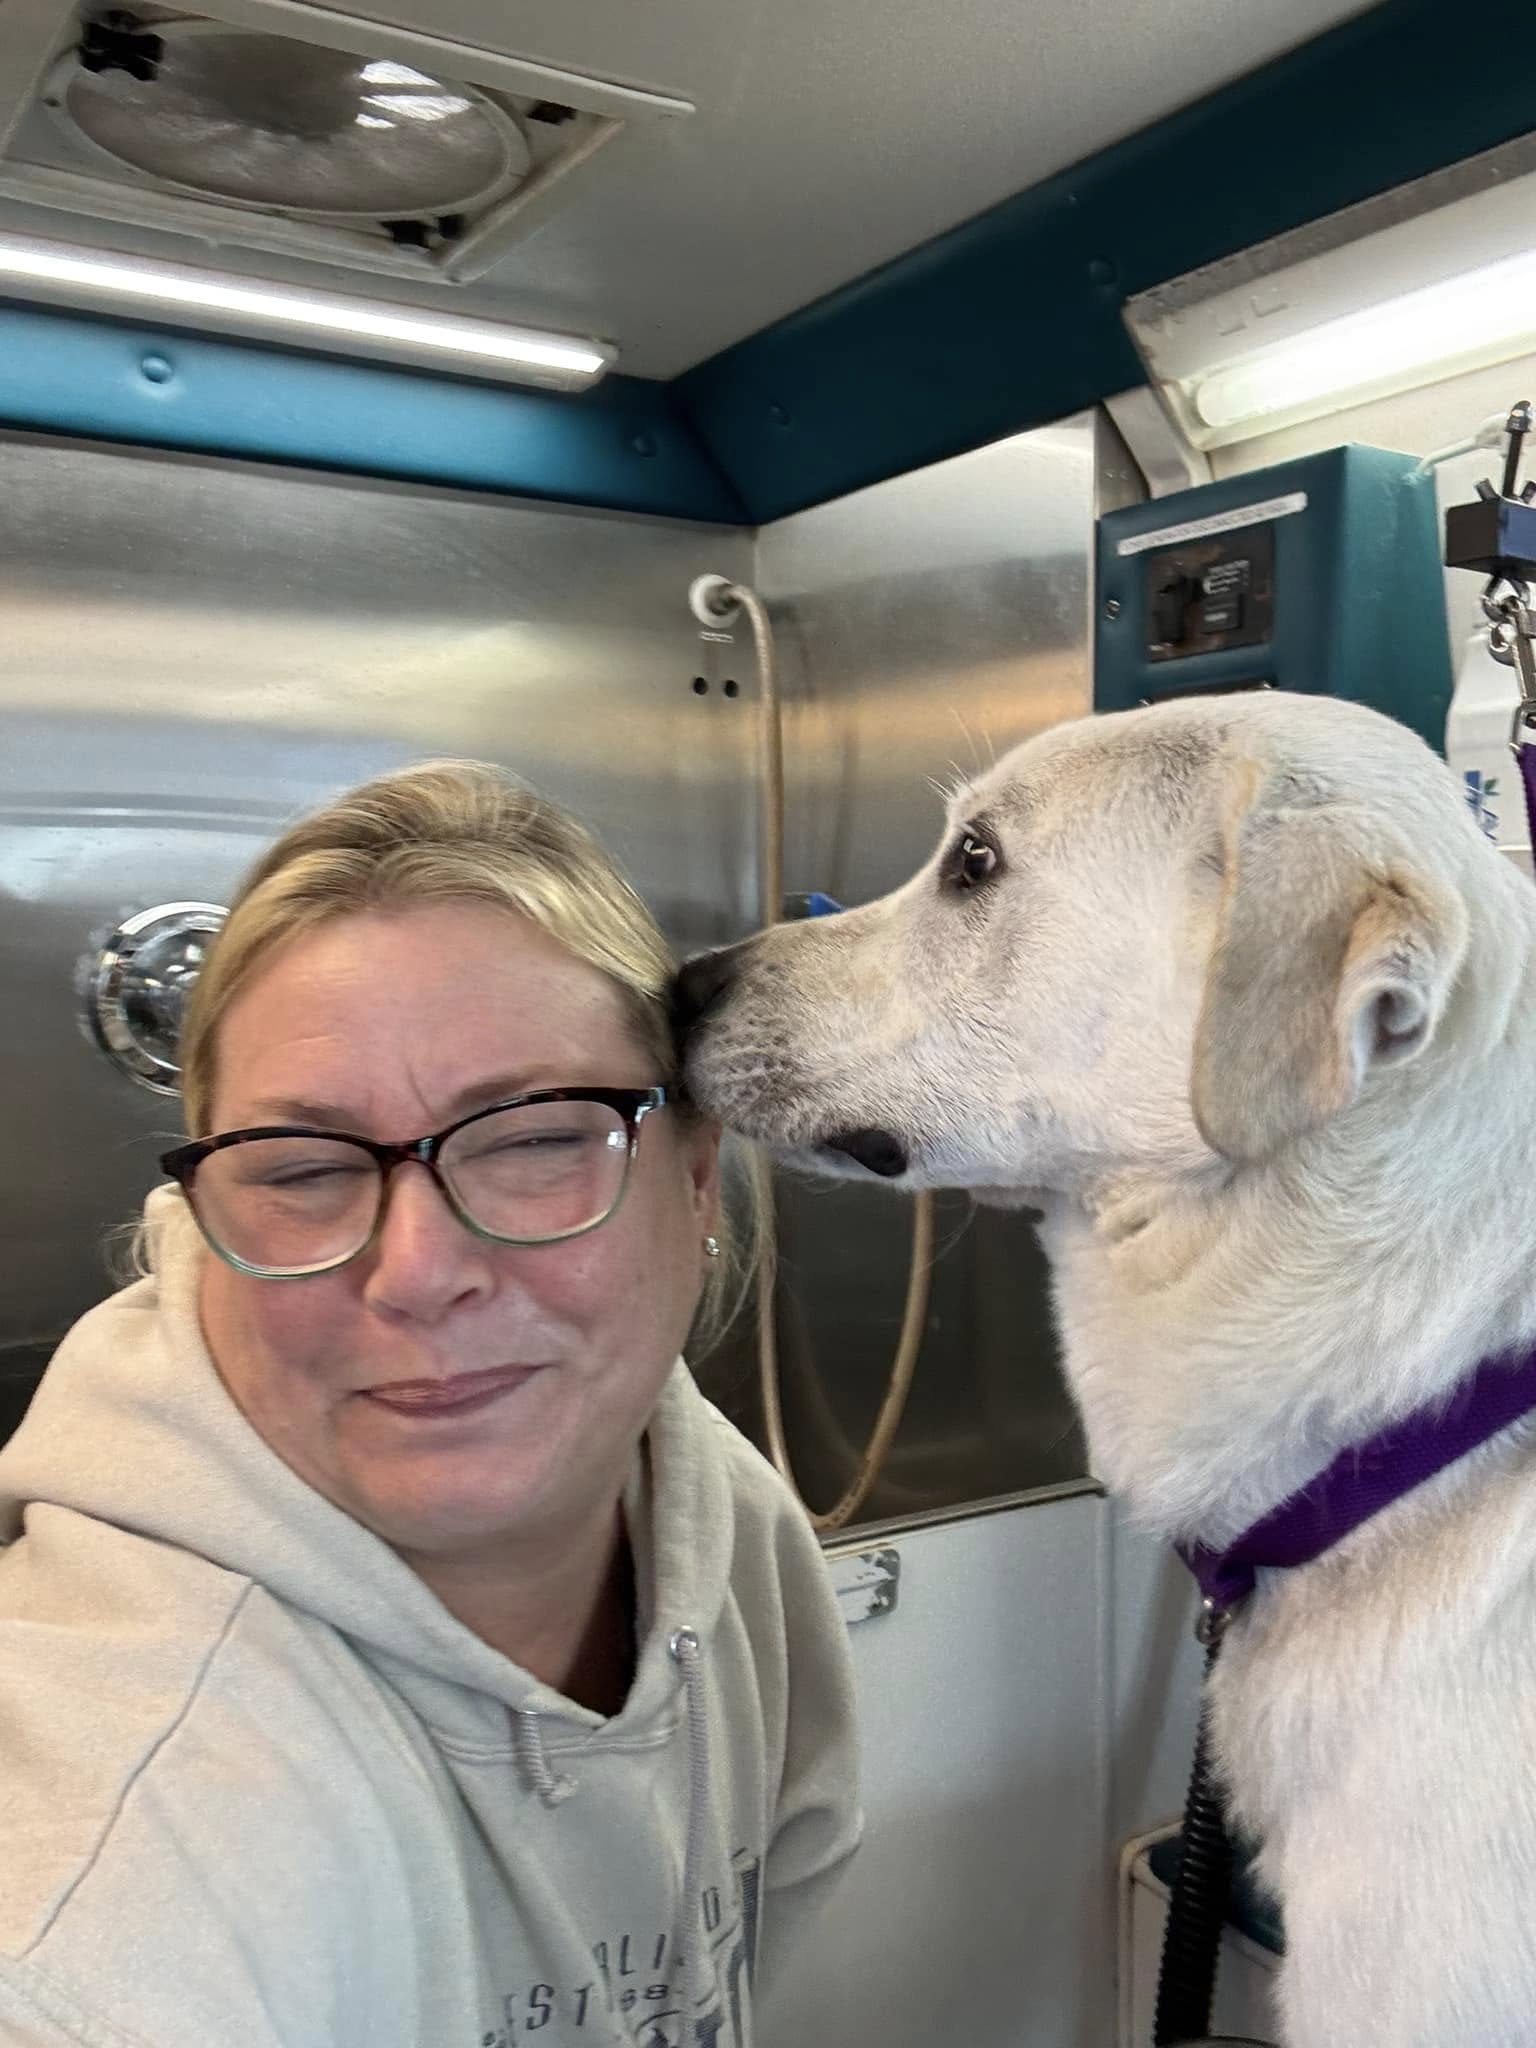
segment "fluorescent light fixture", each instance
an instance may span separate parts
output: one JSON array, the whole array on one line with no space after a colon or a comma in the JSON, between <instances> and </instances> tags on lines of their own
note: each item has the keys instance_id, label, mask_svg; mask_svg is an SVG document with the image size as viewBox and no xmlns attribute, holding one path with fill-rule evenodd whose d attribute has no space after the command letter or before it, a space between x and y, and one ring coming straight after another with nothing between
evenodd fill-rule
<instances>
[{"instance_id":1,"label":"fluorescent light fixture","mask_svg":"<svg viewBox=\"0 0 1536 2048\"><path fill-rule=\"evenodd\" d=\"M577 390L592 385L614 364L617 352L610 344L473 318L246 280L176 264L6 235L0 237L0 293L13 281L18 295L103 311L133 307L184 311L196 327L214 326L257 338L307 342L330 353L369 355L471 375Z\"/></svg>"},{"instance_id":2,"label":"fluorescent light fixture","mask_svg":"<svg viewBox=\"0 0 1536 2048\"><path fill-rule=\"evenodd\" d=\"M1536 147L1524 137L1520 142L1144 294L1128 303L1125 318L1154 382L1191 445L1217 448L1536 351Z\"/></svg>"},{"instance_id":3,"label":"fluorescent light fixture","mask_svg":"<svg viewBox=\"0 0 1536 2048\"><path fill-rule=\"evenodd\" d=\"M1401 389L1467 368L1508 359L1536 348L1536 252L1528 253L1319 326L1310 334L1212 371L1195 383L1192 396L1202 422L1216 430L1325 405L1333 410L1361 396Z\"/></svg>"}]
</instances>

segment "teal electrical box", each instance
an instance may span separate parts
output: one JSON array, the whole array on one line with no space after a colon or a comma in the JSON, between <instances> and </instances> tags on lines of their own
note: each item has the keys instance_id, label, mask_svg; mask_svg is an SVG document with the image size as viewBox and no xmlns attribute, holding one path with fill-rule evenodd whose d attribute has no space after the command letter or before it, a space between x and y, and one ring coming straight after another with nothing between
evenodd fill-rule
<instances>
[{"instance_id":1,"label":"teal electrical box","mask_svg":"<svg viewBox=\"0 0 1536 2048\"><path fill-rule=\"evenodd\" d=\"M1349 698L1393 716L1443 754L1452 680L1434 477L1408 456L1362 446L1348 446L1109 513L1099 521L1095 709L1113 711L1190 695L1268 688Z\"/></svg>"}]
</instances>

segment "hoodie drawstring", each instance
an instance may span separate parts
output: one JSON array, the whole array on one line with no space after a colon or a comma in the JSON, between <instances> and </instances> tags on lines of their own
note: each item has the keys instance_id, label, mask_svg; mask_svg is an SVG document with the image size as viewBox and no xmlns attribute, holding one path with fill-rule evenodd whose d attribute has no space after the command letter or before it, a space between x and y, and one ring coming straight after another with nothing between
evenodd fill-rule
<instances>
[{"instance_id":1,"label":"hoodie drawstring","mask_svg":"<svg viewBox=\"0 0 1536 2048\"><path fill-rule=\"evenodd\" d=\"M514 1709L512 1720L515 1750L519 1767L532 1790L550 1807L556 1806L577 1791L576 1781L563 1774L557 1774L551 1767L545 1748L539 1714L531 1709Z\"/></svg>"},{"instance_id":2,"label":"hoodie drawstring","mask_svg":"<svg viewBox=\"0 0 1536 2048\"><path fill-rule=\"evenodd\" d=\"M699 1639L694 1629L683 1627L671 1634L668 1650L682 1672L685 1690L688 1730L689 1793L682 1896L677 1931L690 2023L704 2003L703 1945L700 1938L700 1890L705 1827L709 1809L709 1740Z\"/></svg>"},{"instance_id":3,"label":"hoodie drawstring","mask_svg":"<svg viewBox=\"0 0 1536 2048\"><path fill-rule=\"evenodd\" d=\"M686 1704L689 1785L682 1892L674 1934L690 2021L705 2005L708 1989L705 1979L700 1900L705 1832L709 1811L710 1773L709 1735L699 1637L692 1628L677 1629L669 1639L669 1652L682 1673ZM533 1708L512 1709L514 1745L518 1766L530 1788L549 1806L557 1806L578 1790L575 1780L552 1769L545 1747L540 1717Z\"/></svg>"}]
</instances>

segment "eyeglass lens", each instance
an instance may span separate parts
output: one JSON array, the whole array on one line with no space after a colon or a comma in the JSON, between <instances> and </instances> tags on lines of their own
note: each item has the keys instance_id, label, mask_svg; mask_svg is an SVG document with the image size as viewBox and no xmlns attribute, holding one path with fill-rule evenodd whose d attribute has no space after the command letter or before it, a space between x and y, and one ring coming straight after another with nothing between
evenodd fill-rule
<instances>
[{"instance_id":1,"label":"eyeglass lens","mask_svg":"<svg viewBox=\"0 0 1536 2048\"><path fill-rule=\"evenodd\" d=\"M629 1162L629 1135L623 1115L604 1103L574 1101L519 1105L474 1120L451 1135L437 1156L437 1167L464 1217L487 1236L527 1242L550 1241L593 1226L612 1212L622 1192ZM299 1273L343 1262L361 1250L375 1231L385 1191L384 1169L366 1150L345 1139L309 1136L258 1138L214 1152L200 1164L191 1194L200 1224L218 1248L244 1265L272 1273Z\"/></svg>"}]
</instances>

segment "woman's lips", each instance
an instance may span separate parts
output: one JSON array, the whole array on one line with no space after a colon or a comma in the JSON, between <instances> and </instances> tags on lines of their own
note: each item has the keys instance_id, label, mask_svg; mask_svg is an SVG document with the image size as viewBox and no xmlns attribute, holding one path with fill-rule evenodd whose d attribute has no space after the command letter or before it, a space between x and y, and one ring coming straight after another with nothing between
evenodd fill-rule
<instances>
[{"instance_id":1,"label":"woman's lips","mask_svg":"<svg viewBox=\"0 0 1536 2048\"><path fill-rule=\"evenodd\" d=\"M539 1366L517 1366L456 1375L450 1379L398 1382L365 1391L364 1398L398 1413L415 1417L458 1416L483 1408L522 1385L543 1368Z\"/></svg>"}]
</instances>

